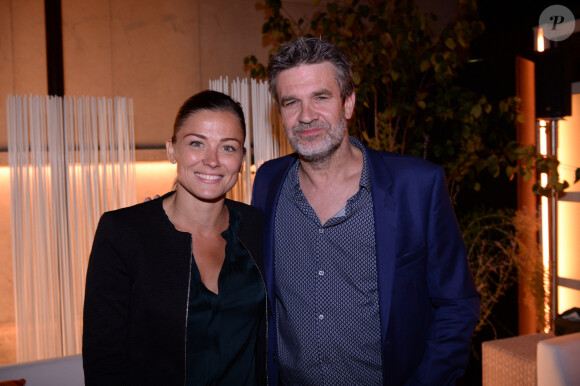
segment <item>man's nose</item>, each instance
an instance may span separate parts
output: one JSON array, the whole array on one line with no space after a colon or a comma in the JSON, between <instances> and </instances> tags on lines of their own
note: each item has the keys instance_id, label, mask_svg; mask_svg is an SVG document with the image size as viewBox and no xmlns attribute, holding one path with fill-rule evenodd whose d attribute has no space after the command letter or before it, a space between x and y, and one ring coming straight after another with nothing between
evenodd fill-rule
<instances>
[{"instance_id":1,"label":"man's nose","mask_svg":"<svg viewBox=\"0 0 580 386\"><path fill-rule=\"evenodd\" d=\"M314 106L310 103L302 103L300 112L299 121L302 123L309 123L318 119L318 113Z\"/></svg>"}]
</instances>

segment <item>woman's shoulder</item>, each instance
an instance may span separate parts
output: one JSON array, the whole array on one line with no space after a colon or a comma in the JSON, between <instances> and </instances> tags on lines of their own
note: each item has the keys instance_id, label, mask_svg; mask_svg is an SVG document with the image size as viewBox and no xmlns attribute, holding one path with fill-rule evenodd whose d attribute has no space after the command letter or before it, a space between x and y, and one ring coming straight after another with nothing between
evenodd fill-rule
<instances>
[{"instance_id":1,"label":"woman's shoulder","mask_svg":"<svg viewBox=\"0 0 580 386\"><path fill-rule=\"evenodd\" d=\"M135 205L128 206L105 212L102 216L102 218L119 223L129 223L133 224L157 222L161 220L164 213L162 205L163 200L169 193L161 197L135 204Z\"/></svg>"}]
</instances>

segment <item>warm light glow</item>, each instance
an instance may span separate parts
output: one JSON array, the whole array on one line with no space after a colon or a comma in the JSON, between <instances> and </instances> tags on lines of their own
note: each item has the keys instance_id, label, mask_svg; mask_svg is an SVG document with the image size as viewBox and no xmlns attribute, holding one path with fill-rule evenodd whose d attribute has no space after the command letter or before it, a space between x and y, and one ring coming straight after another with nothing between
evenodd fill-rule
<instances>
[{"instance_id":1,"label":"warm light glow","mask_svg":"<svg viewBox=\"0 0 580 386\"><path fill-rule=\"evenodd\" d=\"M547 155L547 146L548 148L547 139L546 122L542 120L540 122L539 139L540 153L545 156ZM544 187L547 185L548 177L546 173L542 173L541 176L541 186Z\"/></svg>"},{"instance_id":2,"label":"warm light glow","mask_svg":"<svg viewBox=\"0 0 580 386\"><path fill-rule=\"evenodd\" d=\"M549 202L547 197L543 196L541 198L541 231L542 251L544 274L544 286L545 296L544 307L545 315L550 315L550 306L549 302L551 293L550 288L551 287L549 274L550 270L550 235L549 212ZM547 140L546 121L540 121L539 137L540 153L543 155L547 155ZM540 182L542 187L546 186L548 181L548 177L546 173L542 173L540 177ZM544 332L548 332L550 328L549 318L545 318Z\"/></svg>"},{"instance_id":3,"label":"warm light glow","mask_svg":"<svg viewBox=\"0 0 580 386\"><path fill-rule=\"evenodd\" d=\"M562 180L570 181L570 187L566 190L567 194L560 197L558 201L558 241L557 239L559 285L558 290L558 306L557 313L561 313L569 309L580 305L580 290L564 286L564 280L580 281L580 260L579 256L580 246L580 239L577 234L580 227L580 202L570 198L580 195L580 182L574 183L575 173L576 168L580 167L580 153L577 148L580 141L580 114L580 94L572 94L572 109L573 115L559 121L558 144L558 158L560 162L558 169Z\"/></svg>"},{"instance_id":4,"label":"warm light glow","mask_svg":"<svg viewBox=\"0 0 580 386\"><path fill-rule=\"evenodd\" d=\"M0 182L1 180L3 184L5 181L8 185L9 184L10 170L9 166L0 166Z\"/></svg>"},{"instance_id":5,"label":"warm light glow","mask_svg":"<svg viewBox=\"0 0 580 386\"><path fill-rule=\"evenodd\" d=\"M536 44L537 42L536 48L538 52L542 52L545 50L544 41L544 37L542 28L538 28L537 39Z\"/></svg>"},{"instance_id":6,"label":"warm light glow","mask_svg":"<svg viewBox=\"0 0 580 386\"><path fill-rule=\"evenodd\" d=\"M560 280L560 284L562 280L580 280L580 262L578 258L578 226L580 223L580 202L575 202L558 201L558 276ZM559 314L571 308L576 307L580 304L580 290L567 287L560 285L558 291L558 312Z\"/></svg>"},{"instance_id":7,"label":"warm light glow","mask_svg":"<svg viewBox=\"0 0 580 386\"><path fill-rule=\"evenodd\" d=\"M545 296L544 307L545 315L550 315L550 308L549 301L551 292L550 289L550 278L548 273L550 272L550 254L549 231L549 221L548 198L544 196L541 199L541 212L542 224L541 228L542 238L542 250L544 273L544 286ZM544 332L549 332L549 318L545 318L547 325L544 326Z\"/></svg>"},{"instance_id":8,"label":"warm light glow","mask_svg":"<svg viewBox=\"0 0 580 386\"><path fill-rule=\"evenodd\" d=\"M136 162L136 192L137 202L141 202L147 197L152 197L156 195L161 195L173 189L176 176L176 165L172 164L168 161L150 161L146 162Z\"/></svg>"}]
</instances>

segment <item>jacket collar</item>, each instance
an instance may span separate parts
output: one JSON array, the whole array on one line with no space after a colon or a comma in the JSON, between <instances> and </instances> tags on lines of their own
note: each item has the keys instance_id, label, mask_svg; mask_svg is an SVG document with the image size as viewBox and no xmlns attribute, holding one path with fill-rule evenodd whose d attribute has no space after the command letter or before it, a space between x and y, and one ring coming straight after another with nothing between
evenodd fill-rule
<instances>
[{"instance_id":1,"label":"jacket collar","mask_svg":"<svg viewBox=\"0 0 580 386\"><path fill-rule=\"evenodd\" d=\"M394 277L396 258L395 250L397 235L397 224L398 208L396 200L392 193L393 180L384 156L385 152L380 152L364 147L368 157L372 184L373 209L374 213L377 269L381 325L381 338L383 345L387 340L387 335L392 299Z\"/></svg>"}]
</instances>

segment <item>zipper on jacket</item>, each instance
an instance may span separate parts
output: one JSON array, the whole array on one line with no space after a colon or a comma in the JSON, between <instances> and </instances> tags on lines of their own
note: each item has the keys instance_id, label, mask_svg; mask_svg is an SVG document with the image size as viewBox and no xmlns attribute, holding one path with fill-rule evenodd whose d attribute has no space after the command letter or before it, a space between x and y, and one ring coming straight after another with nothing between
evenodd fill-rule
<instances>
[{"instance_id":1,"label":"zipper on jacket","mask_svg":"<svg viewBox=\"0 0 580 386\"><path fill-rule=\"evenodd\" d=\"M189 302L191 286L191 273L193 261L193 237L190 233L190 246L189 267L187 297L186 306L185 331L184 354L184 386L186 385L187 365L187 326L188 322Z\"/></svg>"}]
</instances>

